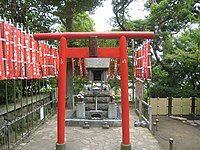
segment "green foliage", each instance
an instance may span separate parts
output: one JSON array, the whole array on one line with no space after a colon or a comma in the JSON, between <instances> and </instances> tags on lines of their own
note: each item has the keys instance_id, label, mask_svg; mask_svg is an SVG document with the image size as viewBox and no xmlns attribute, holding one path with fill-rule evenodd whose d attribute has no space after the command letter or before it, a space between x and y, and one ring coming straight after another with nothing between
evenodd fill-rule
<instances>
[{"instance_id":1,"label":"green foliage","mask_svg":"<svg viewBox=\"0 0 200 150\"><path fill-rule=\"evenodd\" d=\"M82 32L80 31L89 32L94 31L94 26L95 24L93 19L92 21L92 19L87 12L82 12L80 13L79 13L75 15L74 16L72 24L72 31L75 32ZM62 24L60 30L61 32L65 32L66 30L64 24Z\"/></svg>"},{"instance_id":2,"label":"green foliage","mask_svg":"<svg viewBox=\"0 0 200 150\"><path fill-rule=\"evenodd\" d=\"M14 102L14 91L15 89L16 98L18 98L21 94L21 83L18 79L15 83L15 85L13 80L1 80L0 83L0 104L2 103L6 103L6 98L10 104L11 103Z\"/></svg>"},{"instance_id":3,"label":"green foliage","mask_svg":"<svg viewBox=\"0 0 200 150\"><path fill-rule=\"evenodd\" d=\"M110 78L109 83L111 87L111 89L113 89L116 94L120 88L120 80L116 79L111 79Z\"/></svg>"},{"instance_id":4,"label":"green foliage","mask_svg":"<svg viewBox=\"0 0 200 150\"><path fill-rule=\"evenodd\" d=\"M54 77L50 77L52 78L42 79L38 79L24 80L26 79L20 80L4 80L0 81L0 104L5 104L6 102L6 98L8 101L8 103L13 103L15 99L18 101L23 97L35 95L39 93L45 93L49 92L53 89L57 87L57 79Z\"/></svg>"},{"instance_id":5,"label":"green foliage","mask_svg":"<svg viewBox=\"0 0 200 150\"><path fill-rule=\"evenodd\" d=\"M117 13L122 13L115 16L114 21L115 28L117 27L121 29L139 31L137 30L146 31L154 31L156 34L152 47L153 47L153 51L156 61L153 61L152 65L153 78L151 83L149 92L152 97L166 97L171 96L176 97L185 96L183 97L196 96L200 96L200 85L199 81L200 75L199 64L200 60L199 47L200 36L199 33L199 29L193 30L194 26L199 27L200 19L200 6L198 0L157 0L153 1L151 0L147 0L145 6L151 13L143 20L132 20L123 14L129 13L124 10L127 5L123 4L125 3L127 4L132 1L117 1L113 6L116 12L117 8L121 8ZM161 60L158 54L158 50L164 54ZM129 69L129 74L131 74L131 70L133 69ZM140 43L142 41L136 41ZM136 43L136 47L138 46Z\"/></svg>"},{"instance_id":6,"label":"green foliage","mask_svg":"<svg viewBox=\"0 0 200 150\"><path fill-rule=\"evenodd\" d=\"M94 31L94 28L95 24L93 19L92 21L92 19L87 12L81 12L83 13L79 13L75 15L74 16L72 26L72 31L75 32L89 32ZM79 47L87 47L88 45L88 40L70 40L68 46ZM60 30L62 32L66 32L66 28L65 28L64 24L62 24Z\"/></svg>"},{"instance_id":7,"label":"green foliage","mask_svg":"<svg viewBox=\"0 0 200 150\"><path fill-rule=\"evenodd\" d=\"M59 18L61 22L65 27L65 30L68 31L72 31L73 27L73 21L77 14L80 14L87 11L91 12L92 11L98 6L102 6L101 5L104 0L98 0L92 1L94 0L90 0L84 1L86 0L73 1L75 0L65 1L66 0L57 1L51 0L51 2L50 4L56 7L56 8L53 14Z\"/></svg>"},{"instance_id":8,"label":"green foliage","mask_svg":"<svg viewBox=\"0 0 200 150\"><path fill-rule=\"evenodd\" d=\"M77 1L71 0L39 0L27 0L21 1L15 0L9 1L11 0L3 0L1 1L0 2L0 14L5 17L14 20L15 23L22 23L27 29L28 27L34 32L48 32L57 30L57 26L62 23L65 27L67 31L72 31L72 23L74 19L75 18L80 14L87 11L93 11L97 6L101 6L103 0L86 0L88 1L82 0ZM85 24L86 27L89 24ZM57 24L56 26L54 25Z\"/></svg>"},{"instance_id":9,"label":"green foliage","mask_svg":"<svg viewBox=\"0 0 200 150\"><path fill-rule=\"evenodd\" d=\"M192 27L190 26L195 23L199 23L200 19L199 13L200 11L199 7L198 2L197 0L188 0L184 1L180 0L172 0L174 1L168 0L160 0L153 3L152 4L150 0L146 2L149 3L150 13L147 17L146 22L147 22L147 26L151 31L155 31L156 35L156 38L154 39L154 43L153 47L154 51L157 61L161 61L157 55L157 51L163 51L165 54L166 48L166 44L169 39L170 38L181 31Z\"/></svg>"},{"instance_id":10,"label":"green foliage","mask_svg":"<svg viewBox=\"0 0 200 150\"><path fill-rule=\"evenodd\" d=\"M128 8L129 4L133 2L134 1L136 0L121 0L115 1L117 0L112 0L113 12L115 15L114 19L113 17L112 19L112 23L114 27L120 27L120 30L126 31L131 29L127 28L126 22L127 23L129 19L128 19L129 17L128 10L129 12Z\"/></svg>"},{"instance_id":11,"label":"green foliage","mask_svg":"<svg viewBox=\"0 0 200 150\"><path fill-rule=\"evenodd\" d=\"M200 61L200 39L199 41L200 33L200 29L197 29L193 30L189 30L183 33L180 37L176 38L175 37L169 40L168 40L166 48L167 48L162 62L163 64L164 65L160 66L153 67L153 78L152 82L154 83L151 87L151 96L156 97L156 96L163 97L171 96L176 97L184 96L185 97L196 96L200 97L200 73L199 75L200 69L199 63Z\"/></svg>"},{"instance_id":12,"label":"green foliage","mask_svg":"<svg viewBox=\"0 0 200 150\"><path fill-rule=\"evenodd\" d=\"M48 5L46 1L44 0L39 0L41 1L35 0L23 0L25 1L19 0L21 1L15 0L1 0L0 3L0 14L4 17L11 19L15 22L13 23L21 23L26 29L30 28L32 32L40 32L38 31L48 32L52 30L52 28L50 28L53 24L58 23L58 17L57 17L51 13L55 8L51 5Z\"/></svg>"},{"instance_id":13,"label":"green foliage","mask_svg":"<svg viewBox=\"0 0 200 150\"><path fill-rule=\"evenodd\" d=\"M81 91L83 90L85 82L86 84L87 82L87 78L86 77L82 78L79 76L75 76L74 79L74 94L76 95Z\"/></svg>"},{"instance_id":14,"label":"green foliage","mask_svg":"<svg viewBox=\"0 0 200 150\"><path fill-rule=\"evenodd\" d=\"M121 30L148 31L153 31L157 34L153 42L153 50L157 61L160 62L160 60L157 52L160 51L164 51L165 53L165 48L167 40L173 36L175 34L179 33L179 32L188 28L191 28L191 25L195 23L199 24L200 22L200 6L198 0L188 0L184 1L180 0L155 0L157 1L147 0L147 1L145 5L148 10L149 8L150 14L143 20L131 20L131 18L126 15L128 12L127 8L130 3L134 1L135 0L119 1L115 1L113 0L112 4L113 6L113 11L115 14L115 18L113 18L112 23L113 23L115 28L120 28Z\"/></svg>"},{"instance_id":15,"label":"green foliage","mask_svg":"<svg viewBox=\"0 0 200 150\"><path fill-rule=\"evenodd\" d=\"M98 45L98 47L118 47L119 43L119 41L115 39L98 39L97 43Z\"/></svg>"},{"instance_id":16,"label":"green foliage","mask_svg":"<svg viewBox=\"0 0 200 150\"><path fill-rule=\"evenodd\" d=\"M87 12L81 12L83 13L79 13L74 17L73 22L73 31L76 32L84 31L85 32L90 32L95 30L94 28L95 24L93 19L92 21L92 19Z\"/></svg>"}]
</instances>

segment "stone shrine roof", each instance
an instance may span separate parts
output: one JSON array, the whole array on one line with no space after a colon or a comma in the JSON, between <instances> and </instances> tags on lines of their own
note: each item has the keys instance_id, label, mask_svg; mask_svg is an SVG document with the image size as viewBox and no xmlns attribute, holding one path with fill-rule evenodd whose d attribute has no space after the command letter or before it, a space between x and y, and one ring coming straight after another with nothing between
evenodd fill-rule
<instances>
[{"instance_id":1,"label":"stone shrine roof","mask_svg":"<svg viewBox=\"0 0 200 150\"><path fill-rule=\"evenodd\" d=\"M86 58L86 68L109 68L110 60L110 58Z\"/></svg>"}]
</instances>

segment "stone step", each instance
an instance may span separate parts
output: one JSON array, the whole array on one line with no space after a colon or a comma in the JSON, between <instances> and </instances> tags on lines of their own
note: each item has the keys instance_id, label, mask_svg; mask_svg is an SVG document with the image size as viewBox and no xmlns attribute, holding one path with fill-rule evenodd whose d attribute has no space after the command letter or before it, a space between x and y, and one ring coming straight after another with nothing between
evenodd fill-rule
<instances>
[{"instance_id":1,"label":"stone step","mask_svg":"<svg viewBox=\"0 0 200 150\"><path fill-rule=\"evenodd\" d=\"M194 120L194 124L195 123L200 126L200 120Z\"/></svg>"},{"instance_id":2,"label":"stone step","mask_svg":"<svg viewBox=\"0 0 200 150\"><path fill-rule=\"evenodd\" d=\"M170 116L170 118L177 120L183 121L187 121L187 118L176 116Z\"/></svg>"}]
</instances>

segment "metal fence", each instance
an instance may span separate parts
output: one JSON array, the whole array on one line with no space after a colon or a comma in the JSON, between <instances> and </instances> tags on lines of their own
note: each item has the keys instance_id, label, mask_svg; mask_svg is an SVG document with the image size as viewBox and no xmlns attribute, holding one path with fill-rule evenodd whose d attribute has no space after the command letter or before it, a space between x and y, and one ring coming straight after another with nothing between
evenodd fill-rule
<instances>
[{"instance_id":1,"label":"metal fence","mask_svg":"<svg viewBox=\"0 0 200 150\"><path fill-rule=\"evenodd\" d=\"M135 101L135 110L139 117L140 122L141 121L144 120L147 124L150 131L152 131L152 109L151 105L150 105L143 100L141 100L138 98L136 98Z\"/></svg>"},{"instance_id":2,"label":"metal fence","mask_svg":"<svg viewBox=\"0 0 200 150\"><path fill-rule=\"evenodd\" d=\"M200 115L200 98L193 97L191 98L175 98L171 97L165 98L161 98L157 97L159 98L151 98L149 101L149 103L152 107L153 111L153 115L169 115L167 116L174 115L178 115L182 116L187 115Z\"/></svg>"},{"instance_id":3,"label":"metal fence","mask_svg":"<svg viewBox=\"0 0 200 150\"><path fill-rule=\"evenodd\" d=\"M13 147L23 139L25 138L39 126L43 123L45 122L45 120L56 113L57 93L57 88L53 87L49 88L48 84L45 83L50 79L39 79L41 80L29 81L30 82L29 86L35 87L32 85L37 84L39 84L39 86L35 86L36 89L20 88L20 91L17 92L17 87L13 86L13 91L9 90L8 86L8 81L5 82L5 88L7 93L6 96L6 102L2 104L0 104L0 149L5 150L9 149L13 149ZM13 92L14 98L13 96L14 101L11 101L7 98L9 94L9 92ZM16 84L16 81L14 81L13 80L13 84Z\"/></svg>"}]
</instances>

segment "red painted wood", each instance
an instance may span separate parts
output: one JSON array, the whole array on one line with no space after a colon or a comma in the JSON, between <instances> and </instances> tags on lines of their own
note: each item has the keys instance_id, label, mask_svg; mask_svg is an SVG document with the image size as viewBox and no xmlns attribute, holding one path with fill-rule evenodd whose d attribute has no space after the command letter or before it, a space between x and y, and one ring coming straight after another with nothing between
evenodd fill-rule
<instances>
[{"instance_id":1,"label":"red painted wood","mask_svg":"<svg viewBox=\"0 0 200 150\"><path fill-rule=\"evenodd\" d=\"M83 59L79 58L79 69L81 78L83 78L83 73L82 64L82 60Z\"/></svg>"},{"instance_id":2,"label":"red painted wood","mask_svg":"<svg viewBox=\"0 0 200 150\"><path fill-rule=\"evenodd\" d=\"M71 48L66 48L66 58L88 58L89 56L89 48L85 48L79 47L81 48L75 47ZM100 47L99 49L98 47L98 58L119 58L120 55L119 48L116 47L112 48L107 48L109 47L104 48Z\"/></svg>"},{"instance_id":3,"label":"red painted wood","mask_svg":"<svg viewBox=\"0 0 200 150\"><path fill-rule=\"evenodd\" d=\"M88 58L89 56L89 48L85 48L79 47L81 48L76 47L70 48L71 47L67 48L66 49L65 57L68 58Z\"/></svg>"},{"instance_id":4,"label":"red painted wood","mask_svg":"<svg viewBox=\"0 0 200 150\"><path fill-rule=\"evenodd\" d=\"M128 90L128 61L127 46L126 39L123 35L120 39L120 64L121 82L121 97L122 103L121 101L122 113L122 144L127 145L131 144L130 143L129 123L129 107Z\"/></svg>"},{"instance_id":5,"label":"red painted wood","mask_svg":"<svg viewBox=\"0 0 200 150\"><path fill-rule=\"evenodd\" d=\"M64 36L65 37L68 39L87 39L92 36L97 36L98 39L119 39L121 36L125 36L126 38L135 39L153 39L154 37L154 32L145 32L137 31L139 32L133 31L126 31L122 32L123 31L119 32L71 32L53 33L40 33L34 34L34 38L37 40L58 40L62 37Z\"/></svg>"},{"instance_id":6,"label":"red painted wood","mask_svg":"<svg viewBox=\"0 0 200 150\"><path fill-rule=\"evenodd\" d=\"M108 49L108 47L100 48L102 47L98 48L98 58L119 58L120 56L120 51L118 47L113 47L115 48L111 47L113 48L109 47Z\"/></svg>"},{"instance_id":7,"label":"red painted wood","mask_svg":"<svg viewBox=\"0 0 200 150\"><path fill-rule=\"evenodd\" d=\"M4 23L2 22L0 22L0 80L4 80L5 78L5 71L3 58L4 58L3 52L5 48L4 43L6 43L2 41L5 39L4 36Z\"/></svg>"},{"instance_id":8,"label":"red painted wood","mask_svg":"<svg viewBox=\"0 0 200 150\"><path fill-rule=\"evenodd\" d=\"M65 142L65 106L66 88L66 79L67 81L66 66L67 66L66 63L65 53L67 42L65 37L62 37L60 41L60 45L59 60L59 65L58 82L58 103L57 120L57 143L60 144L64 144Z\"/></svg>"}]
</instances>

